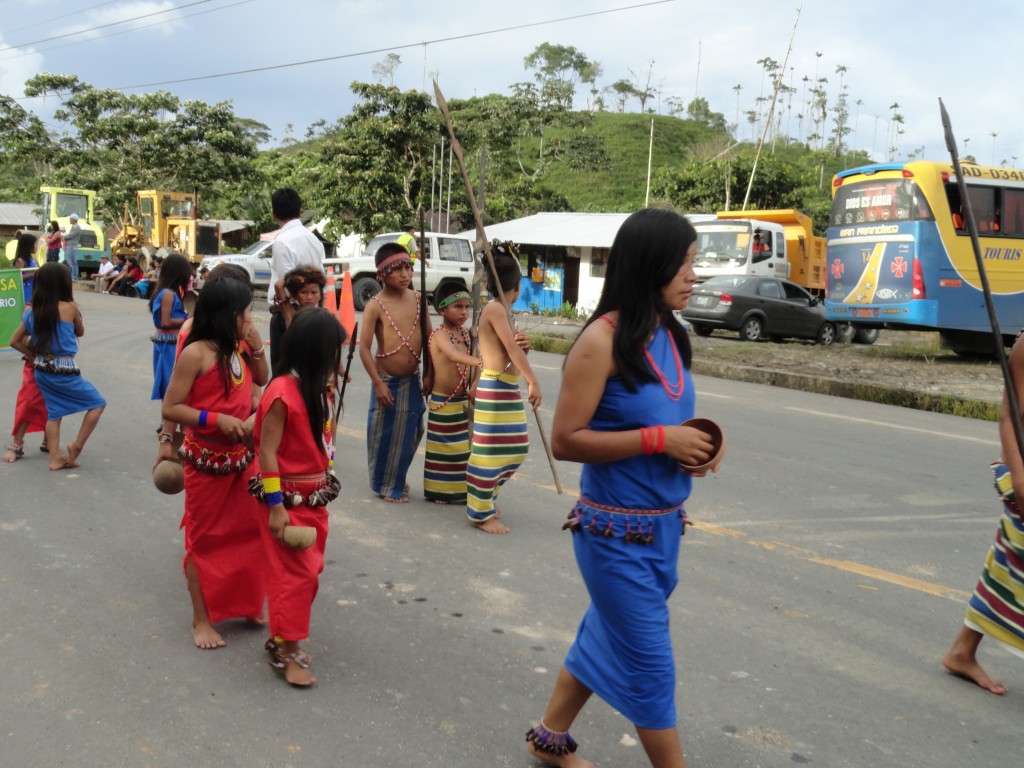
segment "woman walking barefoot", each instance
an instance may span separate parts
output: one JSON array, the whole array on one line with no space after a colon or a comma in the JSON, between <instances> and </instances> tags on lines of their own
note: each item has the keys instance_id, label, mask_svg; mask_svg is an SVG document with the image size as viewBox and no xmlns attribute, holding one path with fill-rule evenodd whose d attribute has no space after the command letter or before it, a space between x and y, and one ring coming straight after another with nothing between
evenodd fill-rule
<instances>
[{"instance_id":1,"label":"woman walking barefoot","mask_svg":"<svg viewBox=\"0 0 1024 768\"><path fill-rule=\"evenodd\" d=\"M676 727L675 674L667 601L678 581L677 562L685 518L683 508L695 475L681 470L680 464L700 465L709 459L714 447L705 433L679 424L693 416L695 397L690 371L691 350L686 333L672 313L686 307L696 278L693 268L696 233L686 219L668 210L645 209L632 214L621 227L610 250L604 287L599 303L567 357L553 424L552 445L556 459L583 462L580 498L564 527L571 529L576 558L591 600L540 723L527 732L527 747L533 757L555 766L591 766L575 754L577 744L568 733L573 721L594 692L632 721L653 768L685 768L686 764Z\"/></svg>"},{"instance_id":2,"label":"woman walking barefoot","mask_svg":"<svg viewBox=\"0 0 1024 768\"><path fill-rule=\"evenodd\" d=\"M36 384L43 397L47 411L45 435L50 455L49 470L56 471L78 467L78 458L98 422L107 402L92 384L82 377L75 360L78 349L78 340L85 332L82 315L72 296L72 285L69 270L58 264L47 262L36 271L32 306L26 310L11 340L11 346L23 354L33 365ZM60 428L63 417L84 411L85 415L75 440L66 446L66 454L60 451Z\"/></svg>"}]
</instances>

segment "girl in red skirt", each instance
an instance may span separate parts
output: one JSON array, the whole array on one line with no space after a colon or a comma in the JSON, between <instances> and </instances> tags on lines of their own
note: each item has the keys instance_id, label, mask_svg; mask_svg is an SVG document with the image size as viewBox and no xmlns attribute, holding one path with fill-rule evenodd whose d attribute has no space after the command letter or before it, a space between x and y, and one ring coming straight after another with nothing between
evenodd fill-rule
<instances>
[{"instance_id":1,"label":"girl in red skirt","mask_svg":"<svg viewBox=\"0 0 1024 768\"><path fill-rule=\"evenodd\" d=\"M334 315L323 308L310 307L298 310L282 339L282 348L274 376L259 404L254 431L262 477L262 489L256 489L269 506L269 525L263 525L264 549L268 566L268 597L270 638L265 645L272 666L282 671L287 682L295 686L309 686L315 683L308 656L298 644L309 636L311 607L318 590L318 578L323 569L328 526L327 503L336 497L341 486L332 470L335 426L334 415L335 394L346 332ZM287 526L302 526L315 529L316 541L306 549L291 548L284 540Z\"/></svg>"}]
</instances>

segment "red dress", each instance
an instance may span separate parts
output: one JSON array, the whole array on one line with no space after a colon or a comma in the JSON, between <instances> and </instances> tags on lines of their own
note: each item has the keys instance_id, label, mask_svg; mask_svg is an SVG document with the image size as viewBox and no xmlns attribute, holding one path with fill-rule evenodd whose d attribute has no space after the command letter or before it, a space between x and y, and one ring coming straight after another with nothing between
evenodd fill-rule
<instances>
[{"instance_id":1,"label":"red dress","mask_svg":"<svg viewBox=\"0 0 1024 768\"><path fill-rule=\"evenodd\" d=\"M252 452L243 443L233 443L217 428L187 427L180 452L184 463L185 511L181 526L185 533L185 563L191 560L197 571L210 622L216 622L231 618L248 618L262 615L266 592L266 569L263 556L261 530L267 527L267 509L248 493L248 482L258 472ZM246 420L252 412L252 374L245 359L239 354L232 357L232 369L227 394L220 367L216 364L196 379L185 402L192 407ZM240 350L248 352L248 346L243 343Z\"/></svg>"},{"instance_id":2,"label":"red dress","mask_svg":"<svg viewBox=\"0 0 1024 768\"><path fill-rule=\"evenodd\" d=\"M288 641L299 641L308 638L311 611L318 589L318 578L324 567L324 554L328 531L328 514L326 506L309 506L308 494L325 487L327 483L331 430L329 419L316 439L310 431L308 412L299 389L299 381L290 375L282 375L272 380L265 390L258 406L254 435L258 447L261 436L264 418L274 402L281 400L286 408L286 422L277 454L282 491L287 495L297 493L303 495L304 503L287 509L291 525L315 527L317 535L315 544L306 550L292 549L275 540L266 521L270 512L263 506L263 532L265 556L268 566L268 598L270 635ZM328 414L332 412L333 398L328 396Z\"/></svg>"},{"instance_id":3,"label":"red dress","mask_svg":"<svg viewBox=\"0 0 1024 768\"><path fill-rule=\"evenodd\" d=\"M35 381L34 370L33 366L26 361L23 366L23 380L17 394L12 435L16 434L19 424L28 423L27 433L43 431L48 417L45 403Z\"/></svg>"}]
</instances>

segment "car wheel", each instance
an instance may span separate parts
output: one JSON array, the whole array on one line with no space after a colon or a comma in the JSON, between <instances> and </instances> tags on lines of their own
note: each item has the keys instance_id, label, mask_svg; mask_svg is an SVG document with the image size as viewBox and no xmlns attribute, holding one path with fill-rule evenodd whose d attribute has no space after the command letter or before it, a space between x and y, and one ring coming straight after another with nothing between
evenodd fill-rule
<instances>
[{"instance_id":1,"label":"car wheel","mask_svg":"<svg viewBox=\"0 0 1024 768\"><path fill-rule=\"evenodd\" d=\"M877 340L879 335L879 330L875 328L871 328L869 329L858 329L855 334L853 340L854 343L868 345L874 344Z\"/></svg>"},{"instance_id":2,"label":"car wheel","mask_svg":"<svg viewBox=\"0 0 1024 768\"><path fill-rule=\"evenodd\" d=\"M817 343L828 346L833 344L835 342L837 335L837 331L835 325L830 322L826 322L820 327L817 337Z\"/></svg>"},{"instance_id":3,"label":"car wheel","mask_svg":"<svg viewBox=\"0 0 1024 768\"><path fill-rule=\"evenodd\" d=\"M740 338L747 341L758 341L762 339L764 333L763 320L758 316L752 316L745 320L739 330Z\"/></svg>"},{"instance_id":4,"label":"car wheel","mask_svg":"<svg viewBox=\"0 0 1024 768\"><path fill-rule=\"evenodd\" d=\"M363 311L368 302L382 289L380 285L374 278L368 277L360 277L353 283L353 302L355 311Z\"/></svg>"},{"instance_id":5,"label":"car wheel","mask_svg":"<svg viewBox=\"0 0 1024 768\"><path fill-rule=\"evenodd\" d=\"M709 326L700 324L693 324L692 326L694 331L698 336L703 337L709 337L713 332L713 328Z\"/></svg>"},{"instance_id":6,"label":"car wheel","mask_svg":"<svg viewBox=\"0 0 1024 768\"><path fill-rule=\"evenodd\" d=\"M836 340L848 344L853 343L857 330L851 323L841 323L836 325Z\"/></svg>"}]
</instances>

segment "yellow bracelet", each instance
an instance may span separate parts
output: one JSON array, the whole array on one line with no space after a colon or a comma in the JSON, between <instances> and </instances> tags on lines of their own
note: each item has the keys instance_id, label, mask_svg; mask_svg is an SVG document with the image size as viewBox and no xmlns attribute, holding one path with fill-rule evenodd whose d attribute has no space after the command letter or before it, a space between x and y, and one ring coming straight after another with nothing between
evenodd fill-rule
<instances>
[{"instance_id":1,"label":"yellow bracelet","mask_svg":"<svg viewBox=\"0 0 1024 768\"><path fill-rule=\"evenodd\" d=\"M263 483L264 491L267 493L273 493L281 490L281 482L280 477L263 477Z\"/></svg>"}]
</instances>

